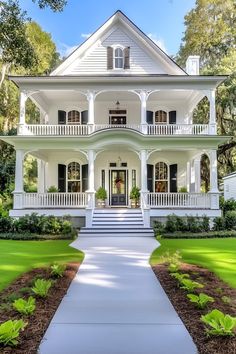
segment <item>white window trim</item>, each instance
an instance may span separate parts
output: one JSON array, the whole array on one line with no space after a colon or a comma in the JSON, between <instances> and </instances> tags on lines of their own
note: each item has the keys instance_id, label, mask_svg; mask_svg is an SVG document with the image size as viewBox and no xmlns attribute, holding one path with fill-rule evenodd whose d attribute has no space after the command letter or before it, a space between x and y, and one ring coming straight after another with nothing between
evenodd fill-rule
<instances>
[{"instance_id":1,"label":"white window trim","mask_svg":"<svg viewBox=\"0 0 236 354\"><path fill-rule=\"evenodd\" d=\"M82 166L81 162L79 162L73 159L73 160L67 163L66 166L66 193L75 193L73 192L68 192L68 182L71 181L80 181L80 193L82 189ZM70 163L78 163L80 166L80 179L78 180L69 180L68 177L68 167Z\"/></svg>"},{"instance_id":2,"label":"white window trim","mask_svg":"<svg viewBox=\"0 0 236 354\"><path fill-rule=\"evenodd\" d=\"M113 50L113 70L118 71L124 72L122 71L126 70L124 68L124 51L125 47L122 45L116 44L118 45L114 45L112 46ZM123 58L123 64L122 68L116 68L115 65L115 59L116 59L115 55L115 51L116 49L120 49L122 50Z\"/></svg>"},{"instance_id":3,"label":"white window trim","mask_svg":"<svg viewBox=\"0 0 236 354\"><path fill-rule=\"evenodd\" d=\"M167 192L164 193L170 193L170 164L167 162L163 160L159 160L161 161L156 161L154 164L153 174L154 176L153 175L154 186L153 190L155 191L156 180L157 182L158 180L157 181L155 177L156 165L156 164L161 163L161 162L166 164L167 166L167 172L168 176L167 180L163 180L163 181L167 181ZM154 192L157 193L163 193L161 192Z\"/></svg>"}]
</instances>

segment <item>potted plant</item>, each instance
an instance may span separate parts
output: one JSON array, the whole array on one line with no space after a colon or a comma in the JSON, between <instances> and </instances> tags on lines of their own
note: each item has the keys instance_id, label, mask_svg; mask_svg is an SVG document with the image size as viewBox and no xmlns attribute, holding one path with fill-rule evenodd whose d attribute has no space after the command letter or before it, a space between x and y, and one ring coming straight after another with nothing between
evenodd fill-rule
<instances>
[{"instance_id":1,"label":"potted plant","mask_svg":"<svg viewBox=\"0 0 236 354\"><path fill-rule=\"evenodd\" d=\"M184 186L179 189L179 193L187 193L188 192L187 187Z\"/></svg>"},{"instance_id":2,"label":"potted plant","mask_svg":"<svg viewBox=\"0 0 236 354\"><path fill-rule=\"evenodd\" d=\"M55 186L54 185L50 186L47 190L47 193L55 193L59 192L58 188Z\"/></svg>"},{"instance_id":3,"label":"potted plant","mask_svg":"<svg viewBox=\"0 0 236 354\"><path fill-rule=\"evenodd\" d=\"M134 186L131 191L130 194L131 204L131 208L137 208L139 205L140 193L140 189L138 187Z\"/></svg>"},{"instance_id":4,"label":"potted plant","mask_svg":"<svg viewBox=\"0 0 236 354\"><path fill-rule=\"evenodd\" d=\"M107 194L106 190L102 187L99 187L99 188L96 193L96 195L97 203L98 207L103 208L105 207L105 201L107 198Z\"/></svg>"}]
</instances>

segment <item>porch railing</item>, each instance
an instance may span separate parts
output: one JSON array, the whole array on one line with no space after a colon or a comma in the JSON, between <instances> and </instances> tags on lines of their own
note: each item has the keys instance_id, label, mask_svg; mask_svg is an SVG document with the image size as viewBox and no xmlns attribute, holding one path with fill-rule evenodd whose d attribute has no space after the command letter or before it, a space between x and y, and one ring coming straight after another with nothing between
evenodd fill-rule
<instances>
[{"instance_id":1,"label":"porch railing","mask_svg":"<svg viewBox=\"0 0 236 354\"><path fill-rule=\"evenodd\" d=\"M113 129L125 129L134 130L142 133L146 135L209 135L209 126L206 124L176 124L142 125L132 124L120 125L106 124L84 125L76 124L78 125L60 125L38 124L26 124L18 126L18 135L31 136L29 135L38 136L86 136L99 131Z\"/></svg>"},{"instance_id":2,"label":"porch railing","mask_svg":"<svg viewBox=\"0 0 236 354\"><path fill-rule=\"evenodd\" d=\"M24 193L22 199L23 208L70 208L87 207L87 197L86 193Z\"/></svg>"},{"instance_id":3,"label":"porch railing","mask_svg":"<svg viewBox=\"0 0 236 354\"><path fill-rule=\"evenodd\" d=\"M146 200L147 206L154 208L168 208L172 207L177 208L188 208L211 209L211 195L206 193L146 193Z\"/></svg>"}]
</instances>

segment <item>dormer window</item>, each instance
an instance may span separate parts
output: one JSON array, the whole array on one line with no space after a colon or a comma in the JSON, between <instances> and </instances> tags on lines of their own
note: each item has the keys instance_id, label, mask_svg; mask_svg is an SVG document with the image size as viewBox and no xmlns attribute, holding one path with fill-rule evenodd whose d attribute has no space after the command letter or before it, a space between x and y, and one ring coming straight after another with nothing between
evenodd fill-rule
<instances>
[{"instance_id":1,"label":"dormer window","mask_svg":"<svg viewBox=\"0 0 236 354\"><path fill-rule=\"evenodd\" d=\"M124 67L124 55L123 50L119 47L114 50L114 68L117 69L123 69Z\"/></svg>"},{"instance_id":2,"label":"dormer window","mask_svg":"<svg viewBox=\"0 0 236 354\"><path fill-rule=\"evenodd\" d=\"M124 48L121 46L115 46L113 47L107 47L107 69L110 70L114 69L118 69L122 70L123 69L130 69L130 47L126 47Z\"/></svg>"}]
</instances>

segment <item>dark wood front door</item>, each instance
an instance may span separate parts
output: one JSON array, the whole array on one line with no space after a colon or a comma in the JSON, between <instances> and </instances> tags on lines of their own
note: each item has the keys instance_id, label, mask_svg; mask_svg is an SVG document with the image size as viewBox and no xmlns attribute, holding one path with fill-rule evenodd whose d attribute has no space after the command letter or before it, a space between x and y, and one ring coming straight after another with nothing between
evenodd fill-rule
<instances>
[{"instance_id":1,"label":"dark wood front door","mask_svg":"<svg viewBox=\"0 0 236 354\"><path fill-rule=\"evenodd\" d=\"M123 206L127 205L127 184L126 186L127 180L127 171L125 170L111 170L110 175L110 204L113 206Z\"/></svg>"}]
</instances>

